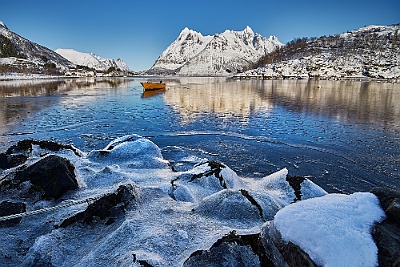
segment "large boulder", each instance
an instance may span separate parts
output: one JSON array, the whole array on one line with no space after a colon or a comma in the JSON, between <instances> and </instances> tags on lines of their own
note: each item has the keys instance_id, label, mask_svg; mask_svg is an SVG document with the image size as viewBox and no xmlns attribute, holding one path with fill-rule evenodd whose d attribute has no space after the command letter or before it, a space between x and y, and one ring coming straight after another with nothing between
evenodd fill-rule
<instances>
[{"instance_id":1,"label":"large boulder","mask_svg":"<svg viewBox=\"0 0 400 267\"><path fill-rule=\"evenodd\" d=\"M378 262L377 256L378 250L371 235L372 228L374 224L383 220L385 215L379 204L378 198L370 193L355 193L350 195L338 194L331 194L316 198L299 201L282 208L275 216L273 222L267 222L264 226L261 234L264 246L270 259L274 262L275 266L375 266Z\"/></svg>"},{"instance_id":2,"label":"large boulder","mask_svg":"<svg viewBox=\"0 0 400 267\"><path fill-rule=\"evenodd\" d=\"M78 185L74 171L76 169L69 160L56 155L50 155L43 158L37 162L21 171L17 172L15 176L15 180L23 182L26 181L30 181L32 185L32 190L41 191L44 198L52 198L59 199L66 191L77 189Z\"/></svg>"}]
</instances>

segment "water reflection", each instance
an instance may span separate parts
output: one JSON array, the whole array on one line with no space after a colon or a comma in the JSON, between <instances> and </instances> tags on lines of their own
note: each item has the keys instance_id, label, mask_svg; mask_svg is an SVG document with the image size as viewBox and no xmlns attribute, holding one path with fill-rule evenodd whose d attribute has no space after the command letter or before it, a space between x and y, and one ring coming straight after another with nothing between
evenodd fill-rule
<instances>
[{"instance_id":1,"label":"water reflection","mask_svg":"<svg viewBox=\"0 0 400 267\"><path fill-rule=\"evenodd\" d=\"M59 103L64 99L56 96L68 96L89 94L95 90L103 88L116 88L127 87L131 80L127 79L102 79L86 78L84 79L71 79L49 80L24 80L0 81L0 135L6 131L7 125L12 125L38 111L51 105Z\"/></svg>"},{"instance_id":2,"label":"water reflection","mask_svg":"<svg viewBox=\"0 0 400 267\"><path fill-rule=\"evenodd\" d=\"M327 116L342 121L351 121L355 120L364 123L375 123L396 128L400 127L400 85L387 83L345 81L287 80L248 80L236 81L223 79L199 78L182 78L175 80L170 80L168 85L173 88L165 93L164 97L168 104L180 113L183 121L187 123L196 119L199 115L207 113L214 113L218 116L227 116L249 118L250 112L270 112L277 106L281 106L289 110L302 113Z\"/></svg>"},{"instance_id":3,"label":"water reflection","mask_svg":"<svg viewBox=\"0 0 400 267\"><path fill-rule=\"evenodd\" d=\"M273 96L286 107L296 111L328 116L333 117L341 121L358 121L366 123L376 123L391 126L398 127L400 123L400 106L397 104L400 100L400 84L368 82L342 81L301 81L303 80L293 81L282 80L280 81L271 81L273 89ZM265 87L264 90L269 90Z\"/></svg>"},{"instance_id":4,"label":"water reflection","mask_svg":"<svg viewBox=\"0 0 400 267\"><path fill-rule=\"evenodd\" d=\"M162 93L166 92L166 89L158 89L154 90L149 90L143 91L142 96L142 98L147 98L155 96Z\"/></svg>"},{"instance_id":5,"label":"water reflection","mask_svg":"<svg viewBox=\"0 0 400 267\"><path fill-rule=\"evenodd\" d=\"M29 96L37 96L50 95L58 91L60 86L67 82L64 80L14 80L12 81L0 81L0 97L6 97Z\"/></svg>"},{"instance_id":6,"label":"water reflection","mask_svg":"<svg viewBox=\"0 0 400 267\"><path fill-rule=\"evenodd\" d=\"M237 117L245 120L249 119L251 112L258 111L267 111L273 109L274 103L268 98L263 97L259 89L255 84L247 82L238 82L231 80L227 80L224 78L183 78L173 81L169 81L168 85L171 89L165 93L164 98L171 107L180 113L182 120L186 123L193 121L199 116L203 114L212 113L217 114L218 117Z\"/></svg>"}]
</instances>

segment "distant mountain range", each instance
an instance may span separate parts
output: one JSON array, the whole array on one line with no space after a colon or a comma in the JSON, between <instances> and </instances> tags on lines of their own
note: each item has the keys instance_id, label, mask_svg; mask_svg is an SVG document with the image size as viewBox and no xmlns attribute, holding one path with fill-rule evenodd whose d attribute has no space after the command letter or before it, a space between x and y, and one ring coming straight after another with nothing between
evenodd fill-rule
<instances>
[{"instance_id":1,"label":"distant mountain range","mask_svg":"<svg viewBox=\"0 0 400 267\"><path fill-rule=\"evenodd\" d=\"M87 71L97 72L106 72L110 73L112 71L117 74L130 72L129 68L124 61L120 59L115 60L101 57L92 53L84 53L76 51L72 49L58 49L54 51L26 39L8 29L4 23L0 21L0 73L11 72L33 73L46 74L61 74L70 73L72 69L76 75L89 72Z\"/></svg>"},{"instance_id":2,"label":"distant mountain range","mask_svg":"<svg viewBox=\"0 0 400 267\"><path fill-rule=\"evenodd\" d=\"M103 71L107 71L109 68L113 67L122 71L130 72L130 70L126 63L121 59L114 60L114 59L103 58L93 53L85 53L81 52L71 49L56 49L55 52L77 65L84 66L97 70Z\"/></svg>"},{"instance_id":3,"label":"distant mountain range","mask_svg":"<svg viewBox=\"0 0 400 267\"><path fill-rule=\"evenodd\" d=\"M235 31L227 30L222 33L211 36L204 36L200 33L187 28L183 29L176 40L170 44L145 74L158 75L206 76L232 76L236 75L242 77L257 76L267 78L308 78L312 77L323 78L367 78L400 79L400 24L389 26L368 26L352 31L331 36L324 36L316 38L297 38L284 45L274 36L267 38L253 32L251 28L247 27L242 31ZM10 72L52 74L91 73L99 72L108 75L132 74L127 65L120 59L106 59L92 53L84 53L69 49L58 49L54 51L26 39L8 29L4 23L0 22L0 73L6 73Z\"/></svg>"},{"instance_id":4,"label":"distant mountain range","mask_svg":"<svg viewBox=\"0 0 400 267\"><path fill-rule=\"evenodd\" d=\"M200 33L186 28L181 32L176 40L162 53L148 72L154 74L174 74L192 76L211 76L230 75L244 71L266 54L273 51L277 48L283 46L275 36L266 38L254 33L250 27L246 27L243 31L232 31L228 30L220 34L216 34L213 36L204 36Z\"/></svg>"}]
</instances>

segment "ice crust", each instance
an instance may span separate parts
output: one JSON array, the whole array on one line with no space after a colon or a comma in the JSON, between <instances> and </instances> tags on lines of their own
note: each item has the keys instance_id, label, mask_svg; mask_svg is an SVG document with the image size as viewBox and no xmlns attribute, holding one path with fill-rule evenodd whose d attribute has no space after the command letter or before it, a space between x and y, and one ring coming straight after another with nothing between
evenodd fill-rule
<instances>
[{"instance_id":1,"label":"ice crust","mask_svg":"<svg viewBox=\"0 0 400 267\"><path fill-rule=\"evenodd\" d=\"M357 239L353 246L345 247L352 252L345 255L349 261L356 263L371 253L370 262L376 262L376 249L371 248L372 240L368 232L373 222L382 217L382 211L378 207L377 200L368 194L355 194L350 196L330 195L309 180L303 181L303 201L293 204L295 197L294 191L286 181L287 169L283 169L261 179L255 179L240 177L231 169L221 163L212 165L203 159L193 168L187 171L178 172L172 171L157 145L149 140L136 135L129 135L114 140L103 149L87 152L79 151L80 157L68 150L52 152L69 159L75 166L80 189L68 192L60 201L51 200L27 201L27 210L33 210L106 194L115 191L120 185L128 184L136 188L135 201L126 208L126 212L110 225L100 222L90 224L74 223L65 228L55 227L65 219L87 208L83 204L34 216L24 217L19 226L0 228L1 256L5 261L5 266L45 264L56 266L140 266L138 261L145 261L153 266L181 266L193 252L208 249L221 237L233 231L239 234L249 234L260 233L264 223L275 218L277 228L281 229L285 239L291 238L293 233L300 232L299 240L309 240L310 235L317 240L323 240L334 248L343 245L335 239L334 232L354 235ZM307 224L285 225L288 217L299 218L307 216ZM318 263L330 262L333 255L322 252L315 257ZM32 163L43 153L38 147L34 147ZM331 221L338 218L342 221L333 230ZM344 200L340 204L341 209L334 209L339 198ZM311 207L321 205L317 215ZM258 203L259 208L250 201L248 195ZM340 235L341 241L346 241L346 235ZM313 233L314 229L327 230ZM283 230L291 227L291 233Z\"/></svg>"}]
</instances>

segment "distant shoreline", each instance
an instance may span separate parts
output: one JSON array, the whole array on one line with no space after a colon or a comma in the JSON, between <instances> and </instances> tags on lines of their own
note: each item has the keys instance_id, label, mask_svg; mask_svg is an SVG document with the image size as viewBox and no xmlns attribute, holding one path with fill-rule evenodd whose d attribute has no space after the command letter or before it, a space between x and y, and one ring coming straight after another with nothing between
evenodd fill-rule
<instances>
[{"instance_id":1,"label":"distant shoreline","mask_svg":"<svg viewBox=\"0 0 400 267\"><path fill-rule=\"evenodd\" d=\"M382 78L360 77L312 77L308 78L292 76L286 77L273 77L257 75L244 75L238 74L230 76L192 76L170 75L150 75L142 74L138 75L104 76L81 76L75 75L73 76L59 75L31 74L15 73L0 73L0 82L4 81L23 80L48 80L69 79L92 78L132 78L137 77L141 78L152 77L163 77L167 78L190 77L196 78L200 77L213 78L224 78L238 80L238 81L243 80L318 80L341 81L351 81L374 82L400 83L400 79L396 78Z\"/></svg>"}]
</instances>

